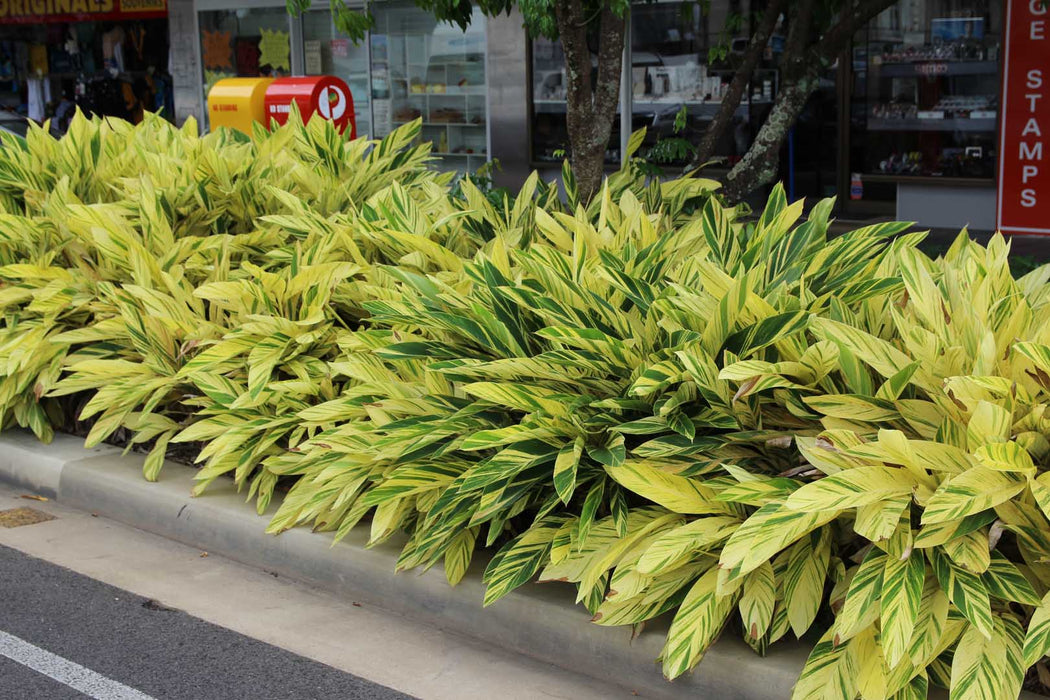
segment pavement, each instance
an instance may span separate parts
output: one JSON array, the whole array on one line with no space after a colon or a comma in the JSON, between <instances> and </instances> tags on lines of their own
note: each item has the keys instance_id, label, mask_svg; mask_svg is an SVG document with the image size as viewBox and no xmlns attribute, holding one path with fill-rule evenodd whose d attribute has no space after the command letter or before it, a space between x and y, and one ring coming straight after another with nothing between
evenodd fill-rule
<instances>
[{"instance_id":1,"label":"pavement","mask_svg":"<svg viewBox=\"0 0 1050 700\"><path fill-rule=\"evenodd\" d=\"M517 655L503 652L269 572L252 568L50 500L29 499L26 491L0 485L0 511L27 507L53 519L0 530L0 698L99 698L221 700L404 698L608 698L631 697L631 692Z\"/></svg>"}]
</instances>

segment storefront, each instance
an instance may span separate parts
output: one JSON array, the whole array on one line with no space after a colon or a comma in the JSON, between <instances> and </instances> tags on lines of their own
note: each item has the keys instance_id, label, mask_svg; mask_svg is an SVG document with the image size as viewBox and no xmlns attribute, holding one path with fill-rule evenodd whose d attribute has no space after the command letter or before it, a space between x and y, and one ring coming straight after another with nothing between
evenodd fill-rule
<instances>
[{"instance_id":1,"label":"storefront","mask_svg":"<svg viewBox=\"0 0 1050 700\"><path fill-rule=\"evenodd\" d=\"M0 120L8 130L23 133L27 119L39 123L51 118L53 133L62 133L77 104L87 112L140 121L144 110L159 111L172 118L173 96L169 71L167 7L166 0L103 0L89 3L84 0L49 0L45 2L0 2Z\"/></svg>"},{"instance_id":2,"label":"storefront","mask_svg":"<svg viewBox=\"0 0 1050 700\"><path fill-rule=\"evenodd\" d=\"M226 0L201 0L197 3L203 90L205 94L218 79L234 77L332 74L344 80L352 90L358 134L382 137L400 125L422 118L422 138L433 143L439 168L473 172L489 159L486 18L478 12L466 31L435 21L433 16L408 2L382 2L371 7L377 23L364 42L355 44L337 31L327 4L292 18L282 3L270 6Z\"/></svg>"},{"instance_id":3,"label":"storefront","mask_svg":"<svg viewBox=\"0 0 1050 700\"><path fill-rule=\"evenodd\" d=\"M1005 0L901 0L858 33L849 52L830 68L789 136L781 158L780 173L793 197L837 197L841 217L897 217L935 227L994 229L1002 129L999 107L1004 46ZM376 27L358 46L336 31L327 4L292 18L281 3L263 0L195 0L198 96L217 78L232 75L337 75L352 88L359 135L382 136L404 122L419 118L442 168L470 172L493 158L500 160L506 184L515 185L533 167L553 174L567 149L564 60L559 43L525 38L520 15L477 16L466 31L444 24L406 0L373 2ZM610 168L618 166L626 133L646 126L648 146L660 139L683 138L697 143L715 113L749 39L748 19L764 9L760 0L716 0L705 14L693 2L659 0L632 7L620 118L606 154ZM779 24L728 129L715 150L725 168L743 156L773 105L779 86L778 62L787 30ZM663 163L669 173L686 163L687 154ZM684 110L685 129L674 132L675 116ZM1030 0L1010 0L1011 5L1028 8ZM724 31L731 16L734 33ZM204 119L203 98L196 113Z\"/></svg>"}]
</instances>

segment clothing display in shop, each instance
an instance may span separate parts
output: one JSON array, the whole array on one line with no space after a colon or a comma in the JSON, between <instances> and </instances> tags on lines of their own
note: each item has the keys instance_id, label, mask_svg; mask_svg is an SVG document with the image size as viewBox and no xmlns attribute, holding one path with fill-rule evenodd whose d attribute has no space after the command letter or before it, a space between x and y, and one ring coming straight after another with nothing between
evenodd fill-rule
<instances>
[{"instance_id":1,"label":"clothing display in shop","mask_svg":"<svg viewBox=\"0 0 1050 700\"><path fill-rule=\"evenodd\" d=\"M27 88L27 115L29 119L39 122L43 121L44 117L44 80L40 78L30 78L26 80Z\"/></svg>"},{"instance_id":2,"label":"clothing display in shop","mask_svg":"<svg viewBox=\"0 0 1050 700\"><path fill-rule=\"evenodd\" d=\"M123 51L123 43L125 39L125 33L123 28L118 25L102 35L103 62L106 69L111 71L124 72L125 66Z\"/></svg>"},{"instance_id":3,"label":"clothing display in shop","mask_svg":"<svg viewBox=\"0 0 1050 700\"><path fill-rule=\"evenodd\" d=\"M253 40L243 39L237 39L236 44L236 66L237 74L242 75L254 76L259 75L259 63L260 53L257 42Z\"/></svg>"},{"instance_id":4,"label":"clothing display in shop","mask_svg":"<svg viewBox=\"0 0 1050 700\"><path fill-rule=\"evenodd\" d=\"M29 65L29 72L40 77L49 73L47 44L31 44L28 49Z\"/></svg>"}]
</instances>

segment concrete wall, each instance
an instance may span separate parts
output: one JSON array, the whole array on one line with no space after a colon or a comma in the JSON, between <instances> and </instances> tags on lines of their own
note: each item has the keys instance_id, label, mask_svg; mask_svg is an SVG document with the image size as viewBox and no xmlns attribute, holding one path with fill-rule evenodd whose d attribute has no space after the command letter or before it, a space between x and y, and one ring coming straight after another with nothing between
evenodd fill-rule
<instances>
[{"instance_id":1,"label":"concrete wall","mask_svg":"<svg viewBox=\"0 0 1050 700\"><path fill-rule=\"evenodd\" d=\"M516 8L508 15L503 14L486 20L488 56L487 78L489 86L489 110L491 157L500 161L502 172L495 174L496 183L516 190L530 173L529 163L527 81L527 40L520 11Z\"/></svg>"},{"instance_id":2,"label":"concrete wall","mask_svg":"<svg viewBox=\"0 0 1050 700\"><path fill-rule=\"evenodd\" d=\"M900 183L897 190L897 219L916 222L925 227L959 229L965 226L974 231L991 231L995 229L996 198L995 185L975 186Z\"/></svg>"},{"instance_id":3,"label":"concrete wall","mask_svg":"<svg viewBox=\"0 0 1050 700\"><path fill-rule=\"evenodd\" d=\"M174 105L176 124L182 125L190 115L201 122L204 112L202 89L202 74L200 59L196 14L194 0L168 0L169 37L171 56L169 69L173 79Z\"/></svg>"}]
</instances>

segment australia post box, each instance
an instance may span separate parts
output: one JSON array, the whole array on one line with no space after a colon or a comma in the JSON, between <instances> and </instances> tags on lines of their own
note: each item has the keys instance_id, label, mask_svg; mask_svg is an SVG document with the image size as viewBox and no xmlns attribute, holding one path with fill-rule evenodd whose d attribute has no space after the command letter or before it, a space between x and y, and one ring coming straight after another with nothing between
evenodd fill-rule
<instances>
[{"instance_id":1,"label":"australia post box","mask_svg":"<svg viewBox=\"0 0 1050 700\"><path fill-rule=\"evenodd\" d=\"M312 76L310 77L291 77L275 79L266 91L265 102L266 124L273 120L280 124L285 123L291 110L291 104L295 102L304 122L316 115L334 122L340 132L349 129L351 138L356 138L356 129L352 97L346 82L334 76Z\"/></svg>"},{"instance_id":2,"label":"australia post box","mask_svg":"<svg viewBox=\"0 0 1050 700\"><path fill-rule=\"evenodd\" d=\"M215 83L208 95L208 110L210 125L213 130L223 126L232 128L251 135L253 122L266 123L265 100L267 90L275 80L271 78L226 78Z\"/></svg>"}]
</instances>

